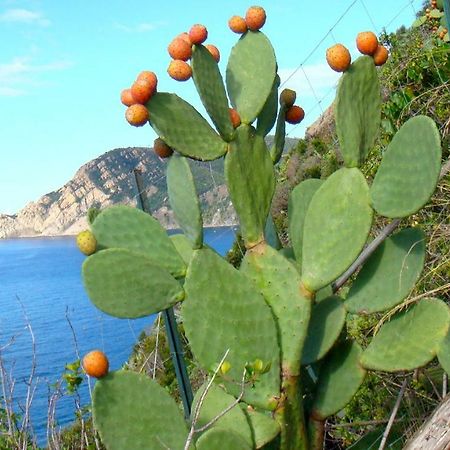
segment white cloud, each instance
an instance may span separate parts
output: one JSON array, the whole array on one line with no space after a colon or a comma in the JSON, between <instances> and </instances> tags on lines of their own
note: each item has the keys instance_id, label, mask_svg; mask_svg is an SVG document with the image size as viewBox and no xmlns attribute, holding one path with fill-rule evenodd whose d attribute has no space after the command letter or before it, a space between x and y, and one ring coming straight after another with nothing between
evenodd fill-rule
<instances>
[{"instance_id":1,"label":"white cloud","mask_svg":"<svg viewBox=\"0 0 450 450\"><path fill-rule=\"evenodd\" d=\"M128 33L143 33L152 31L158 28L163 25L165 25L161 22L153 23L141 23L134 25L131 26L116 22L115 24L114 22L114 27L119 30Z\"/></svg>"},{"instance_id":2,"label":"white cloud","mask_svg":"<svg viewBox=\"0 0 450 450\"><path fill-rule=\"evenodd\" d=\"M57 70L63 70L72 66L71 62L65 60L52 62L44 64L37 64L33 62L32 58L28 57L17 57L5 64L0 64L0 96L18 96L27 94L27 88L39 84L39 75Z\"/></svg>"},{"instance_id":3,"label":"white cloud","mask_svg":"<svg viewBox=\"0 0 450 450\"><path fill-rule=\"evenodd\" d=\"M50 21L41 13L25 9L16 8L18 9L9 9L4 12L0 14L0 22L12 23L16 23L35 24L42 26L46 26L50 25Z\"/></svg>"}]
</instances>

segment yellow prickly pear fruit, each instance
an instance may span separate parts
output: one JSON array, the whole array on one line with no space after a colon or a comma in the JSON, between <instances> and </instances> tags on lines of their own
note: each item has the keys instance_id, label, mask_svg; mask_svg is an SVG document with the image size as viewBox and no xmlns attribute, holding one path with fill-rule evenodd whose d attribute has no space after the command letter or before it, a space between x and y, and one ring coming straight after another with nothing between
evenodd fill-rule
<instances>
[{"instance_id":1,"label":"yellow prickly pear fruit","mask_svg":"<svg viewBox=\"0 0 450 450\"><path fill-rule=\"evenodd\" d=\"M264 364L262 360L260 359L256 359L253 364L253 367L256 372L261 372L264 367Z\"/></svg>"},{"instance_id":2,"label":"yellow prickly pear fruit","mask_svg":"<svg viewBox=\"0 0 450 450\"><path fill-rule=\"evenodd\" d=\"M93 234L90 230L85 230L78 234L76 239L77 245L81 252L86 255L90 255L96 252L97 242Z\"/></svg>"},{"instance_id":3,"label":"yellow prickly pear fruit","mask_svg":"<svg viewBox=\"0 0 450 450\"><path fill-rule=\"evenodd\" d=\"M224 375L229 372L230 368L231 370L231 365L228 361L224 361L221 365L220 368L220 372Z\"/></svg>"}]
</instances>

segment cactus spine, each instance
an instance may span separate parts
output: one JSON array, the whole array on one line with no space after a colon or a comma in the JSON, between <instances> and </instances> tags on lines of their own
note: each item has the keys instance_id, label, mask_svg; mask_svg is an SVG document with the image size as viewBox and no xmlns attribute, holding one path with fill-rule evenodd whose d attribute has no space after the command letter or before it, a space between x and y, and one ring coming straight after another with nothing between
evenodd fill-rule
<instances>
[{"instance_id":1,"label":"cactus spine","mask_svg":"<svg viewBox=\"0 0 450 450\"><path fill-rule=\"evenodd\" d=\"M283 450L314 450L322 448L325 420L343 408L357 391L368 370L401 371L425 364L437 355L446 370L450 368L448 360L450 314L448 306L439 299L425 299L387 322L365 350L343 332L347 312L362 314L385 311L400 303L411 291L424 265L424 237L417 229L406 229L388 239L371 257L356 278L346 300L332 293L329 285L348 269L366 245L375 213L389 217L404 217L420 209L429 199L436 187L441 155L438 131L431 119L421 116L409 120L390 143L373 184L369 185L359 168L373 146L379 126L381 101L377 71L371 56L360 56L341 77L336 100L337 133L346 165L324 181L304 181L294 190L289 201L289 230L294 252L279 248L269 214L275 186L275 167L283 152L286 104L276 102L279 83L275 54L269 40L261 31L246 31L232 50L224 83L215 60L202 44L192 46L192 71L196 88L215 128L184 100L174 94L156 92L146 105L150 112L150 124L162 140L177 151L169 163L167 181L171 205L183 234L170 238L152 217L132 208L117 205L100 212L91 225L99 249L83 263L83 277L89 296L98 307L116 317L138 317L167 309L181 301L185 331L196 360L219 381L207 390L194 428L207 423L236 401L235 405L207 429L193 434L193 441L186 443L190 421L184 421L169 395L144 376L119 371L102 378L94 387L93 418L107 449L140 448L257 449L266 445ZM239 271L203 244L201 211L187 159L212 160L225 156L225 176L248 251ZM230 122L227 94L242 123L235 130ZM269 150L263 138L277 122L274 146ZM196 394L194 405L199 404L205 386ZM392 336L401 336L394 346ZM226 353L226 363L217 367Z\"/></svg>"}]
</instances>

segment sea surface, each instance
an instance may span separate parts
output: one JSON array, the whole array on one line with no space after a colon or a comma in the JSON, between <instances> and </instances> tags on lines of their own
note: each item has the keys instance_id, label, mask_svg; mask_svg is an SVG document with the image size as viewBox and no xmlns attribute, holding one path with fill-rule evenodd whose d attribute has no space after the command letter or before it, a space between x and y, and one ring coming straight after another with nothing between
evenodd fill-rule
<instances>
[{"instance_id":1,"label":"sea surface","mask_svg":"<svg viewBox=\"0 0 450 450\"><path fill-rule=\"evenodd\" d=\"M34 394L31 410L32 425L40 446L46 445L47 416L49 396L53 390L52 385L61 379L65 366L92 349L101 349L109 356L111 370L119 369L127 359L141 332L152 325L154 316L135 320L119 319L106 315L92 305L84 291L81 276L81 265L85 257L78 251L73 236L52 238L27 238L0 240L0 358L14 382L14 403L16 412L20 414L26 395L26 388L33 366L33 353L35 357L35 366L33 378ZM235 229L228 227L205 229L205 241L223 255L231 246L235 236ZM75 397L65 395L57 401L57 424L62 427L73 421L75 409ZM87 383L85 379L80 387L81 405L87 405L90 400ZM0 401L3 394L0 389Z\"/></svg>"}]
</instances>

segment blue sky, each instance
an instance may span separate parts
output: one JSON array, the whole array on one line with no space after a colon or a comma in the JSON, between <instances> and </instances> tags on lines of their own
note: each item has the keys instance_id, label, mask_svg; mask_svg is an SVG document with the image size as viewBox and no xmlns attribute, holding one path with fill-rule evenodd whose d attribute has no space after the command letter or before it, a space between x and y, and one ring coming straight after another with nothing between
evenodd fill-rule
<instances>
[{"instance_id":1,"label":"blue sky","mask_svg":"<svg viewBox=\"0 0 450 450\"><path fill-rule=\"evenodd\" d=\"M220 66L224 74L229 51L239 37L228 29L227 22L232 15L244 15L247 7L255 3L232 0L223 1L177 0L159 2L135 0L88 0L69 1L47 0L0 0L0 213L13 213L44 194L57 189L71 178L81 165L109 150L120 147L152 145L155 135L149 126L137 129L129 126L124 119L125 108L119 102L120 91L131 84L141 70L153 70L159 77L158 90L177 93L202 111L192 80L182 84L171 80L166 72L170 59L166 49L172 38L195 23L205 24L209 31L208 41L220 49L222 58ZM305 130L332 101L338 76L325 63L325 50L335 42L343 42L356 57L354 38L359 31L372 30L378 33L385 27L391 32L402 24L410 25L423 0L329 0L318 3L298 0L259 1L266 10L268 19L263 29L271 40L276 53L282 82L291 76L284 86L298 90L298 102L307 112L302 126L288 126L289 136L302 137ZM330 28L348 8L348 12L330 34Z\"/></svg>"}]
</instances>

